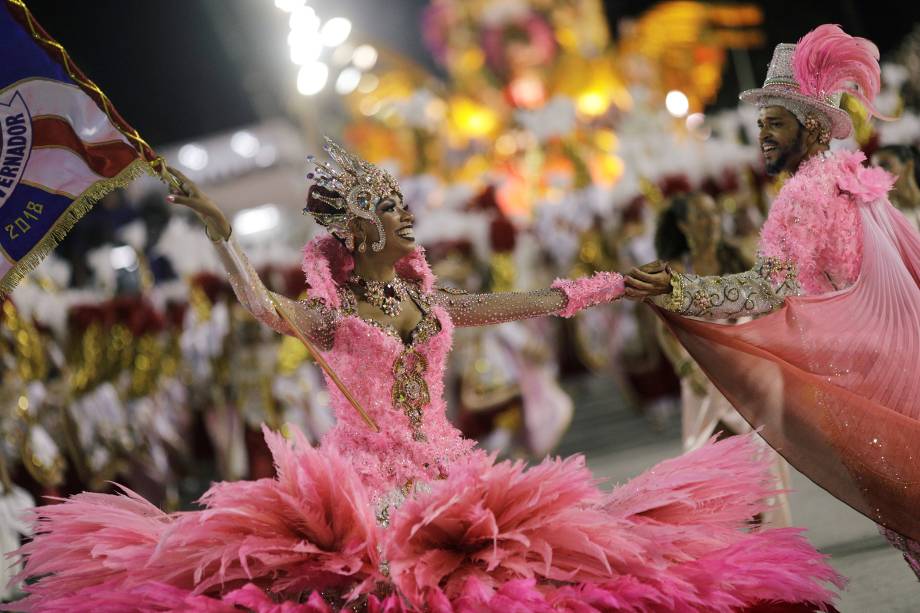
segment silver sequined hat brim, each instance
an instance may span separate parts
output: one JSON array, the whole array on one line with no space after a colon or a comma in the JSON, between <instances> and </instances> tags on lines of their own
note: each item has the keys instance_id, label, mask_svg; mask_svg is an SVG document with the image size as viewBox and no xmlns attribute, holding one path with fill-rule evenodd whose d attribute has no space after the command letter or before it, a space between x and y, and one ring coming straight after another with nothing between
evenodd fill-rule
<instances>
[{"instance_id":1,"label":"silver sequined hat brim","mask_svg":"<svg viewBox=\"0 0 920 613\"><path fill-rule=\"evenodd\" d=\"M746 90L738 96L741 101L752 104L760 108L771 106L781 106L792 112L802 124L809 111L817 112L828 120L832 138L843 139L849 136L852 130L852 124L849 116L846 111L797 92L776 86Z\"/></svg>"}]
</instances>

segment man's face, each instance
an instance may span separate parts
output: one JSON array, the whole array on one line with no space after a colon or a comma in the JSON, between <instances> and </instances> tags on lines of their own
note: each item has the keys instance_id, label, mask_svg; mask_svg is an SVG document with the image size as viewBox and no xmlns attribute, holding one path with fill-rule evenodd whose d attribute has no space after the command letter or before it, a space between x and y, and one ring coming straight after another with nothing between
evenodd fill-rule
<instances>
[{"instance_id":1,"label":"man's face","mask_svg":"<svg viewBox=\"0 0 920 613\"><path fill-rule=\"evenodd\" d=\"M804 129L794 115L786 109L779 106L769 106L761 109L758 117L759 142L768 174L775 175L785 170L794 170L805 155Z\"/></svg>"}]
</instances>

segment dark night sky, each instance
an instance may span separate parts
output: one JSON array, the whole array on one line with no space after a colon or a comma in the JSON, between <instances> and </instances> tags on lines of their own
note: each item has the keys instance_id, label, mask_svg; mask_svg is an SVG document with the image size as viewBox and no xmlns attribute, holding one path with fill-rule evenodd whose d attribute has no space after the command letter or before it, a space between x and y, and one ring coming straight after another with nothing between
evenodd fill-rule
<instances>
[{"instance_id":1,"label":"dark night sky","mask_svg":"<svg viewBox=\"0 0 920 613\"><path fill-rule=\"evenodd\" d=\"M277 93L294 81L294 69L287 57L285 16L268 0L100 0L77 2L54 0L29 0L28 4L42 25L67 48L76 62L106 92L124 117L155 145L201 136L283 113ZM768 47L750 53L756 77L760 80L775 43L793 42L808 30L823 22L839 22L850 34L866 36L878 44L883 54L892 50L920 19L920 2L887 0L808 3L802 0L772 0L763 4ZM311 0L311 4L322 18L341 15L353 20L358 37L375 39L407 54L428 67L434 67L419 39L419 19L427 0ZM614 24L619 18L637 15L655 3L641 0L609 0L604 3L609 21ZM729 63L719 103L732 104L736 97L738 85Z\"/></svg>"}]
</instances>

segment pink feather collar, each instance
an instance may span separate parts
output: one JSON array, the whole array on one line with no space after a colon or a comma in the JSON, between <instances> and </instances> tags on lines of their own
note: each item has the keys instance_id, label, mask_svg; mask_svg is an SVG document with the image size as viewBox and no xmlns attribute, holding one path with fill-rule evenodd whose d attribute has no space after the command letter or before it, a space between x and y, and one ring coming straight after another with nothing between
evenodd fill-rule
<instances>
[{"instance_id":1,"label":"pink feather collar","mask_svg":"<svg viewBox=\"0 0 920 613\"><path fill-rule=\"evenodd\" d=\"M323 235L315 238L306 244L303 251L304 255L302 265L308 287L307 293L310 298L319 299L331 308L339 308L341 304L338 294L338 287L344 284L354 268L354 261L352 256L338 240L328 235ZM414 251L397 262L396 271L400 277L419 283L423 292L428 293L433 289L436 279L427 262L422 247L417 247Z\"/></svg>"}]
</instances>

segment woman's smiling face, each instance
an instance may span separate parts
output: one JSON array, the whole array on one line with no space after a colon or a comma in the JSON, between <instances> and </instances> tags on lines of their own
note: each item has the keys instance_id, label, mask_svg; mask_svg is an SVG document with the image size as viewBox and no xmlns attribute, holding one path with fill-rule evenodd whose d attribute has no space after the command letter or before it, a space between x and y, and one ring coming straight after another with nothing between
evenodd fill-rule
<instances>
[{"instance_id":1,"label":"woman's smiling face","mask_svg":"<svg viewBox=\"0 0 920 613\"><path fill-rule=\"evenodd\" d=\"M379 255L386 257L395 261L412 252L416 246L413 226L414 216L407 208L400 194L394 193L383 198L376 204L376 213L381 221L385 240L385 244ZM356 242L359 246L363 235L369 253L370 247L378 238L378 231L376 225L364 219L357 219L359 236Z\"/></svg>"}]
</instances>

